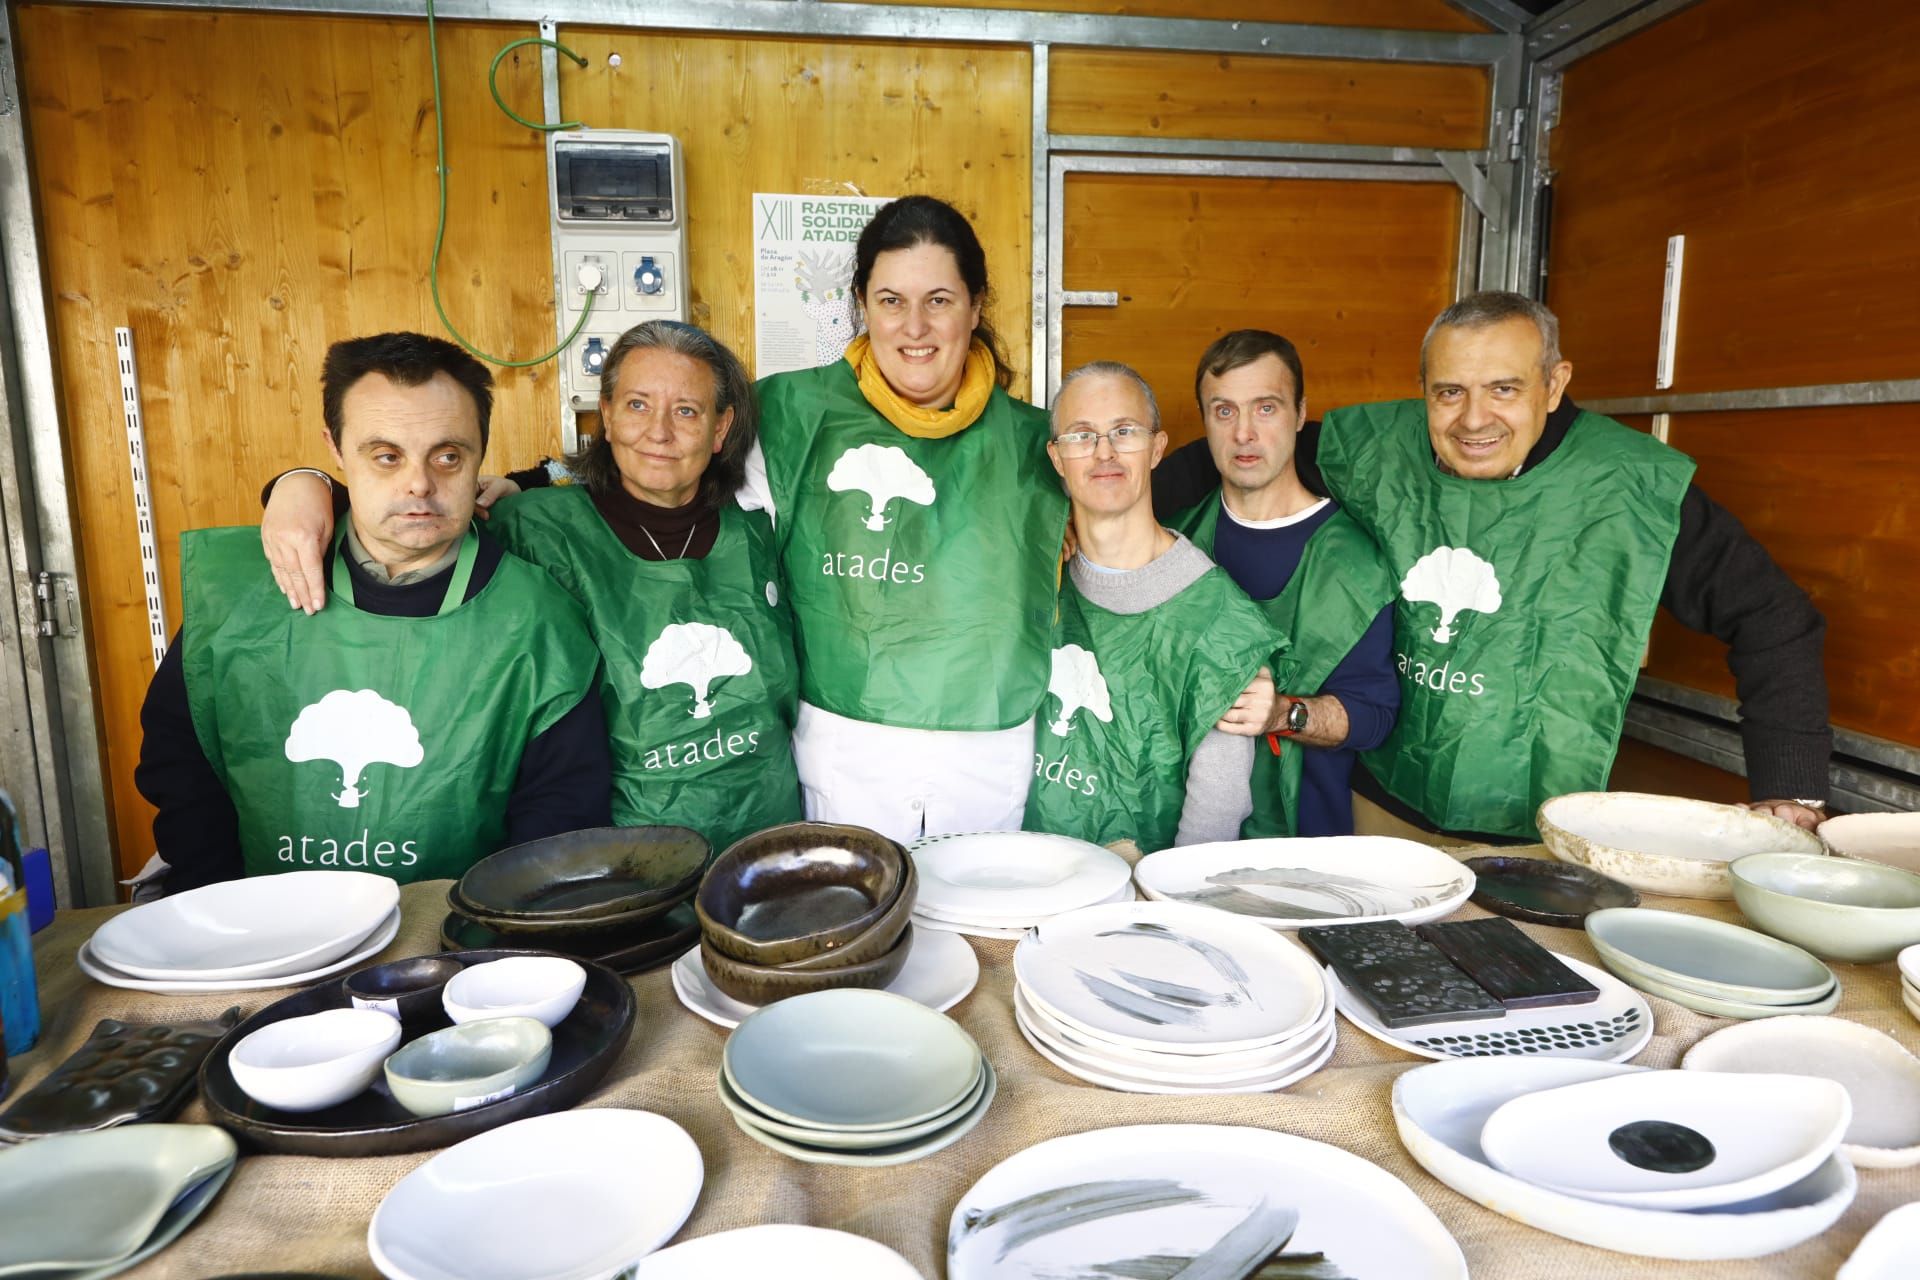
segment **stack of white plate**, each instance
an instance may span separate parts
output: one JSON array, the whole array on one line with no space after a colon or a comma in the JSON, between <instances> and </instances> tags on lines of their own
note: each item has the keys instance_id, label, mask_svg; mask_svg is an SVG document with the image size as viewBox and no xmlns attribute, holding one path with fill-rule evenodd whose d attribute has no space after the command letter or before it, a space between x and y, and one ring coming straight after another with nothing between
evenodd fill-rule
<instances>
[{"instance_id":1,"label":"stack of white plate","mask_svg":"<svg viewBox=\"0 0 1920 1280\"><path fill-rule=\"evenodd\" d=\"M354 871L300 871L221 882L140 905L112 917L81 947L76 960L84 973L105 985L161 993L225 992L303 985L343 971L378 953L394 939L400 923L397 882L384 876Z\"/></svg>"},{"instance_id":2,"label":"stack of white plate","mask_svg":"<svg viewBox=\"0 0 1920 1280\"><path fill-rule=\"evenodd\" d=\"M1709 1015L1742 1019L1797 1014L1829 1015L1837 1006L1842 991L1835 976L1825 964L1804 949L1753 930L1704 917L1650 909L1612 908L1591 913L1584 922L1588 936L1603 963L1623 980L1645 992Z\"/></svg>"},{"instance_id":3,"label":"stack of white plate","mask_svg":"<svg viewBox=\"0 0 1920 1280\"><path fill-rule=\"evenodd\" d=\"M764 1008L743 1021L726 1042L717 1091L740 1129L762 1145L807 1163L880 1167L910 1162L947 1147L972 1130L986 1114L998 1087L995 1073L970 1036L952 1020L913 1001L884 992L844 988L796 996Z\"/></svg>"},{"instance_id":4,"label":"stack of white plate","mask_svg":"<svg viewBox=\"0 0 1920 1280\"><path fill-rule=\"evenodd\" d=\"M1450 914L1468 900L1476 885L1475 872L1444 852L1411 840L1374 836L1250 840L1185 846L1149 854L1134 868L1134 877L1145 897L1211 907L1247 917L1273 929L1292 930L1308 925L1396 920L1412 926Z\"/></svg>"},{"instance_id":5,"label":"stack of white plate","mask_svg":"<svg viewBox=\"0 0 1920 1280\"><path fill-rule=\"evenodd\" d=\"M1174 1094L1266 1092L1284 1087L1314 1072L1330 1057L1335 1043L1334 1002L1328 979L1300 946L1260 926L1207 908L1156 901L1086 907L1042 923L1015 950L1015 1020L1034 1049L1061 1069L1091 1083L1128 1092Z\"/></svg>"},{"instance_id":6,"label":"stack of white plate","mask_svg":"<svg viewBox=\"0 0 1920 1280\"><path fill-rule=\"evenodd\" d=\"M1063 836L1025 832L985 832L927 837L908 846L919 876L919 890L913 912L914 923L920 928L1013 940L1048 918L1086 906L1132 899L1131 868L1125 859L1101 846Z\"/></svg>"},{"instance_id":7,"label":"stack of white plate","mask_svg":"<svg viewBox=\"0 0 1920 1280\"><path fill-rule=\"evenodd\" d=\"M1858 1187L1852 1166L1836 1154L1852 1113L1845 1088L1833 1081L1798 1076L1655 1071L1604 1063L1536 1058L1446 1062L1404 1073L1394 1084L1393 1109L1401 1140L1418 1162L1451 1188L1502 1214L1567 1238L1633 1255L1685 1260L1757 1257L1789 1247L1833 1225Z\"/></svg>"}]
</instances>

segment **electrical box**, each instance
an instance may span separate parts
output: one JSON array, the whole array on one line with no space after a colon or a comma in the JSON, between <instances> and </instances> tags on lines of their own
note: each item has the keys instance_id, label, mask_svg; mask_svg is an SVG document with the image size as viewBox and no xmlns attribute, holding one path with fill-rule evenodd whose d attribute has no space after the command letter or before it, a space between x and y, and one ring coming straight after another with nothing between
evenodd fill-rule
<instances>
[{"instance_id":1,"label":"electrical box","mask_svg":"<svg viewBox=\"0 0 1920 1280\"><path fill-rule=\"evenodd\" d=\"M560 337L571 333L592 299L591 312L581 330L559 355L565 403L576 411L596 409L600 392L600 370L615 341L627 329L648 319L685 320L687 312L685 183L680 143L669 135L621 130L585 130L549 134L552 226ZM569 448L574 434L571 415L564 415Z\"/></svg>"}]
</instances>

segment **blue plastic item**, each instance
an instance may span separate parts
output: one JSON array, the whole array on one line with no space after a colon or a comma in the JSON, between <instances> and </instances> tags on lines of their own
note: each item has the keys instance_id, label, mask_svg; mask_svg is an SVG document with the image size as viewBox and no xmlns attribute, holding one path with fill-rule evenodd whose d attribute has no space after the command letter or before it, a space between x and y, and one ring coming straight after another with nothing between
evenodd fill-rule
<instances>
[{"instance_id":1,"label":"blue plastic item","mask_svg":"<svg viewBox=\"0 0 1920 1280\"><path fill-rule=\"evenodd\" d=\"M44 847L27 850L24 860L30 932L36 934L53 920L56 910L56 905L49 852Z\"/></svg>"}]
</instances>

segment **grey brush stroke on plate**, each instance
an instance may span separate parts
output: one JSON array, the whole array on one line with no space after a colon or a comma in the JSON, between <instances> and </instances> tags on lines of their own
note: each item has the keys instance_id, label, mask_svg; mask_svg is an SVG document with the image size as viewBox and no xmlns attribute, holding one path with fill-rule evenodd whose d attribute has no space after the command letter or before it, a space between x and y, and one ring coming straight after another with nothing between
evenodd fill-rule
<instances>
[{"instance_id":1,"label":"grey brush stroke on plate","mask_svg":"<svg viewBox=\"0 0 1920 1280\"><path fill-rule=\"evenodd\" d=\"M1272 1206L1263 1198L1244 1219L1212 1246L1175 1274L1172 1280L1244 1280L1290 1240L1299 1222L1299 1213L1292 1208Z\"/></svg>"},{"instance_id":2,"label":"grey brush stroke on plate","mask_svg":"<svg viewBox=\"0 0 1920 1280\"><path fill-rule=\"evenodd\" d=\"M1069 1185L1037 1192L989 1210L977 1210L965 1215L949 1244L949 1257L965 1237L1000 1227L1006 1231L994 1259L1002 1261L1011 1251L1044 1236L1105 1218L1157 1209L1206 1203L1207 1196L1172 1179L1116 1179Z\"/></svg>"},{"instance_id":3,"label":"grey brush stroke on plate","mask_svg":"<svg viewBox=\"0 0 1920 1280\"><path fill-rule=\"evenodd\" d=\"M1247 888L1298 891L1334 901L1340 909L1332 910L1311 906L1299 898L1255 893L1252 897L1305 918L1341 918L1349 916L1387 915L1427 907L1460 886L1455 882L1404 888L1308 868L1288 867L1260 868L1243 867L1208 875L1207 884L1213 887L1169 895L1180 900L1225 907L1223 899ZM1242 914L1280 916L1286 911L1243 909ZM1231 901L1244 902L1242 897L1232 896Z\"/></svg>"},{"instance_id":4,"label":"grey brush stroke on plate","mask_svg":"<svg viewBox=\"0 0 1920 1280\"><path fill-rule=\"evenodd\" d=\"M1160 1000L1197 1009L1239 1006L1243 1001L1233 992L1218 993L1123 970L1115 970L1115 976L1136 988Z\"/></svg>"},{"instance_id":5,"label":"grey brush stroke on plate","mask_svg":"<svg viewBox=\"0 0 1920 1280\"><path fill-rule=\"evenodd\" d=\"M1203 1010L1190 1006L1162 1001L1147 993L1126 988L1087 973L1075 971L1075 976L1088 991L1105 1006L1124 1017L1157 1026L1177 1025L1191 1027L1199 1024Z\"/></svg>"},{"instance_id":6,"label":"grey brush stroke on plate","mask_svg":"<svg viewBox=\"0 0 1920 1280\"><path fill-rule=\"evenodd\" d=\"M1202 958L1228 981L1248 994L1249 974L1232 955L1211 943L1179 933L1163 925L1152 922L1136 922L1118 929L1099 932L1096 937L1134 937L1167 942L1186 948Z\"/></svg>"},{"instance_id":7,"label":"grey brush stroke on plate","mask_svg":"<svg viewBox=\"0 0 1920 1280\"><path fill-rule=\"evenodd\" d=\"M1050 1268L1030 1273L1030 1280L1172 1280L1190 1260L1181 1255L1153 1255L1148 1257L1064 1270ZM1244 1280L1355 1280L1320 1253L1280 1253L1266 1260L1245 1275Z\"/></svg>"}]
</instances>

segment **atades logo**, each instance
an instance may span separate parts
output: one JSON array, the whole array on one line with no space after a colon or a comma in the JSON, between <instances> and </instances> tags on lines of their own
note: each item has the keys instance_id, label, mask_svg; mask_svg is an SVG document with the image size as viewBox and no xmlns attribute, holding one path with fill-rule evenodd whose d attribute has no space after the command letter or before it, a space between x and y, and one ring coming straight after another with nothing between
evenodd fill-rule
<instances>
[{"instance_id":1,"label":"atades logo","mask_svg":"<svg viewBox=\"0 0 1920 1280\"><path fill-rule=\"evenodd\" d=\"M698 622L668 624L649 647L642 662L641 684L650 690L684 686L692 693L688 715L695 720L711 718L713 707L710 694L715 681L751 673L754 662L736 638L724 627ZM753 752L757 748L758 732L728 734L717 731L707 740L692 739L649 749L644 762L645 769L673 769Z\"/></svg>"},{"instance_id":2,"label":"atades logo","mask_svg":"<svg viewBox=\"0 0 1920 1280\"><path fill-rule=\"evenodd\" d=\"M869 512L862 522L868 531L883 532L895 517L888 514L889 507L896 502L932 506L937 495L931 478L898 446L882 446L870 443L848 449L834 464L826 485L833 492L859 492L867 498ZM845 552L824 552L823 575L897 583L925 582L925 565L894 561L889 548L874 556Z\"/></svg>"},{"instance_id":3,"label":"atades logo","mask_svg":"<svg viewBox=\"0 0 1920 1280\"><path fill-rule=\"evenodd\" d=\"M402 769L413 769L425 759L420 737L407 709L368 689L334 690L301 710L290 729L283 751L290 762L330 761L339 769L340 790L327 792L340 808L356 808L373 790L359 785L371 765L386 765ZM278 860L302 865L388 868L412 866L420 856L413 840L374 839L369 828L343 844L331 837L281 835Z\"/></svg>"},{"instance_id":4,"label":"atades logo","mask_svg":"<svg viewBox=\"0 0 1920 1280\"><path fill-rule=\"evenodd\" d=\"M1060 712L1047 726L1054 735L1064 738L1071 734L1074 716L1082 710L1103 722L1110 723L1113 718L1109 690L1094 654L1078 645L1070 644L1053 650L1048 693L1060 701ZM1045 781L1059 784L1088 796L1096 795L1098 776L1071 765L1070 753L1065 751L1058 759L1049 761L1042 752L1036 752L1035 774Z\"/></svg>"},{"instance_id":5,"label":"atades logo","mask_svg":"<svg viewBox=\"0 0 1920 1280\"><path fill-rule=\"evenodd\" d=\"M1454 637L1454 623L1462 612L1497 613L1503 602L1500 584L1493 565L1468 549L1441 545L1420 558L1408 571L1400 583L1401 598L1410 605L1431 604L1439 609L1438 625L1430 630L1433 641L1447 645ZM1465 693L1475 698L1486 693L1484 674L1452 669L1451 661L1433 665L1396 652L1398 671L1419 686L1441 693Z\"/></svg>"}]
</instances>

